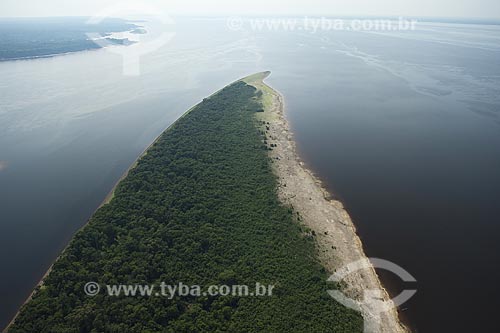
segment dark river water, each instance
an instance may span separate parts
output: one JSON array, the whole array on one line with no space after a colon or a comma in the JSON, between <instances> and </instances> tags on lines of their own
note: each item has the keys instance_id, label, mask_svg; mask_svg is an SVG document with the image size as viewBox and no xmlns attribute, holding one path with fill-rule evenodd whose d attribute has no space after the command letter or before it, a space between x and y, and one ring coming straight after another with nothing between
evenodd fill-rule
<instances>
[{"instance_id":1,"label":"dark river water","mask_svg":"<svg viewBox=\"0 0 500 333\"><path fill-rule=\"evenodd\" d=\"M120 56L104 50L78 53L54 58L0 63L0 328L5 326L50 265L75 233L87 220L122 174L148 144L187 109L207 95L240 77L262 70L272 70L269 83L284 94L287 112L303 159L336 197L343 201L355 222L368 255L392 261L405 269L418 280L408 287L389 273L380 275L393 295L406 287L418 288L416 296L402 306L402 316L417 332L497 332L496 311L500 305L500 135L500 28L493 26L423 23L413 32L275 32L229 31L224 22L215 20L177 20L175 27L176 35L166 46L141 58L141 75L136 77L123 76Z\"/></svg>"}]
</instances>

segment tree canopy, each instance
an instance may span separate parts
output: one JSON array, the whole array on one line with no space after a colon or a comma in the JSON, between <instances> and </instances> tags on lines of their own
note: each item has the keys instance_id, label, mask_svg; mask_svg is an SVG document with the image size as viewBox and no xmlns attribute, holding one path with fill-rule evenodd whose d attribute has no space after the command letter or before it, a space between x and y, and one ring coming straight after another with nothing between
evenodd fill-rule
<instances>
[{"instance_id":1,"label":"tree canopy","mask_svg":"<svg viewBox=\"0 0 500 333\"><path fill-rule=\"evenodd\" d=\"M9 333L26 332L118 332L362 332L362 320L359 314L343 307L328 296L326 290L337 287L326 283L326 272L316 259L313 239L303 231L292 209L281 205L277 195L277 180L272 170L263 136L254 115L263 108L255 88L239 80L200 103L161 135L119 185L111 202L98 209L87 225L77 233L31 301L24 306ZM102 293L94 297L87 296L82 288L89 280L104 284L175 284L179 282L188 285L245 284L252 286L257 282L274 285L273 295L268 297L213 296L191 297L111 297Z\"/></svg>"}]
</instances>

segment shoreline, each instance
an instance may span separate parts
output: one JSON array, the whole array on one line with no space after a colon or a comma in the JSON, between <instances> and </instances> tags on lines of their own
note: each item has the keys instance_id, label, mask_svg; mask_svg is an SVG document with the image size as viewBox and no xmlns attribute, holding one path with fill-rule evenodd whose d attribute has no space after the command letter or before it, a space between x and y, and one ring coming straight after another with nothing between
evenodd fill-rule
<instances>
[{"instance_id":1,"label":"shoreline","mask_svg":"<svg viewBox=\"0 0 500 333\"><path fill-rule=\"evenodd\" d=\"M319 178L312 172L300 158L288 121L285 115L285 105L283 96L277 91L262 81L271 73L265 72L249 77L246 82L263 92L264 112L262 116L258 115L258 120L266 121L266 135L269 144L274 147L268 152L273 164L273 169L279 181L278 190L279 197L283 204L290 206L297 212L300 218L299 223L311 229L316 241L319 259L330 274L350 263L367 259L361 240L356 232L356 228L349 215L340 201L335 200ZM378 307L365 307L362 313L366 325L370 327L379 327L379 331L391 333L400 332L409 332L408 328L403 325L388 293L371 264L369 268L351 273L343 280L346 285L342 290L349 297L357 301L361 301L365 290L380 290L383 304ZM382 307L392 307L388 312L381 311ZM384 312L377 321L377 312Z\"/></svg>"},{"instance_id":2,"label":"shoreline","mask_svg":"<svg viewBox=\"0 0 500 333\"><path fill-rule=\"evenodd\" d=\"M127 38L123 38L118 40L131 42L131 44L113 45L109 45L103 46L99 44L94 41L95 47L89 47L71 51L67 51L49 54L28 56L11 58L0 58L0 63L5 62L10 62L46 59L86 52L104 50L112 46L129 46L134 44L137 42L132 41ZM142 29L147 32L143 26L134 25L136 27L129 30L123 31L118 31L104 32L104 34L109 34L109 36L104 36L98 39L114 39L111 37L113 34L120 33L145 34L133 32Z\"/></svg>"},{"instance_id":3,"label":"shoreline","mask_svg":"<svg viewBox=\"0 0 500 333\"><path fill-rule=\"evenodd\" d=\"M178 118L158 135L141 153L134 161L125 171L112 188L106 196L102 202L94 212L93 214L100 208L108 203L113 199L115 191L122 180L126 178L131 170L136 167L140 159L146 155L148 151L161 137L164 134L169 130L177 123L199 105L202 101L211 97L219 92L224 89L227 85L222 88L216 91L210 95L204 98L204 99L193 106L186 111ZM241 79L233 82L229 84L229 85L242 80ZM87 222L82 228L88 223Z\"/></svg>"}]
</instances>

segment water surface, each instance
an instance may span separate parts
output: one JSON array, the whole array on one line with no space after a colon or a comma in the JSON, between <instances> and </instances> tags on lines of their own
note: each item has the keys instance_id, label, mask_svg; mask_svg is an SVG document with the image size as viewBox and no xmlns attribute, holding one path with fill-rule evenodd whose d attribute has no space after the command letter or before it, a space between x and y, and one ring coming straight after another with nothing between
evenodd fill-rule
<instances>
[{"instance_id":1,"label":"water surface","mask_svg":"<svg viewBox=\"0 0 500 333\"><path fill-rule=\"evenodd\" d=\"M0 266L2 270L0 289L0 327L4 326L72 236L87 220L121 175L150 142L187 109L214 91L239 78L258 71L273 70L269 82L284 94L289 118L303 159L323 179L330 190L345 203L359 230L368 255L394 261L416 276L418 293L405 307L404 313L412 326L423 332L469 332L480 327L484 332L496 329L494 309L500 305L498 254L500 250L500 172L500 28L493 26L428 23L413 32L372 33L343 31L318 33L229 31L222 20L182 20L176 22L174 39L159 50L142 58L140 77L123 77L120 57L105 50L92 51L45 59L0 63ZM384 281L394 293L403 287L393 277L384 275Z\"/></svg>"}]
</instances>

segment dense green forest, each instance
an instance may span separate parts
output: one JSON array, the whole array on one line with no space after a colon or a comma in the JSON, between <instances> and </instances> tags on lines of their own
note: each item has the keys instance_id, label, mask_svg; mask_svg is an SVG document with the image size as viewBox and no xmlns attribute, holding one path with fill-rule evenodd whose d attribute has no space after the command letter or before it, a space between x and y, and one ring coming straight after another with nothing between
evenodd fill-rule
<instances>
[{"instance_id":1,"label":"dense green forest","mask_svg":"<svg viewBox=\"0 0 500 333\"><path fill-rule=\"evenodd\" d=\"M239 80L200 103L168 129L138 162L116 189L114 198L95 213L89 224L76 235L30 302L23 307L9 333L28 332L118 332L362 332L362 320L360 315L341 306L328 296L326 290L337 287L326 282L327 274L316 259L313 237L301 228L294 212L280 203L276 193L277 183L255 113L263 109L254 87ZM186 285L243 284L253 285L257 282L275 285L272 297L223 296L181 297L111 297L102 292L93 298L84 294L84 285L90 280L102 284L158 284L162 281L173 285L181 282Z\"/></svg>"}]
</instances>

